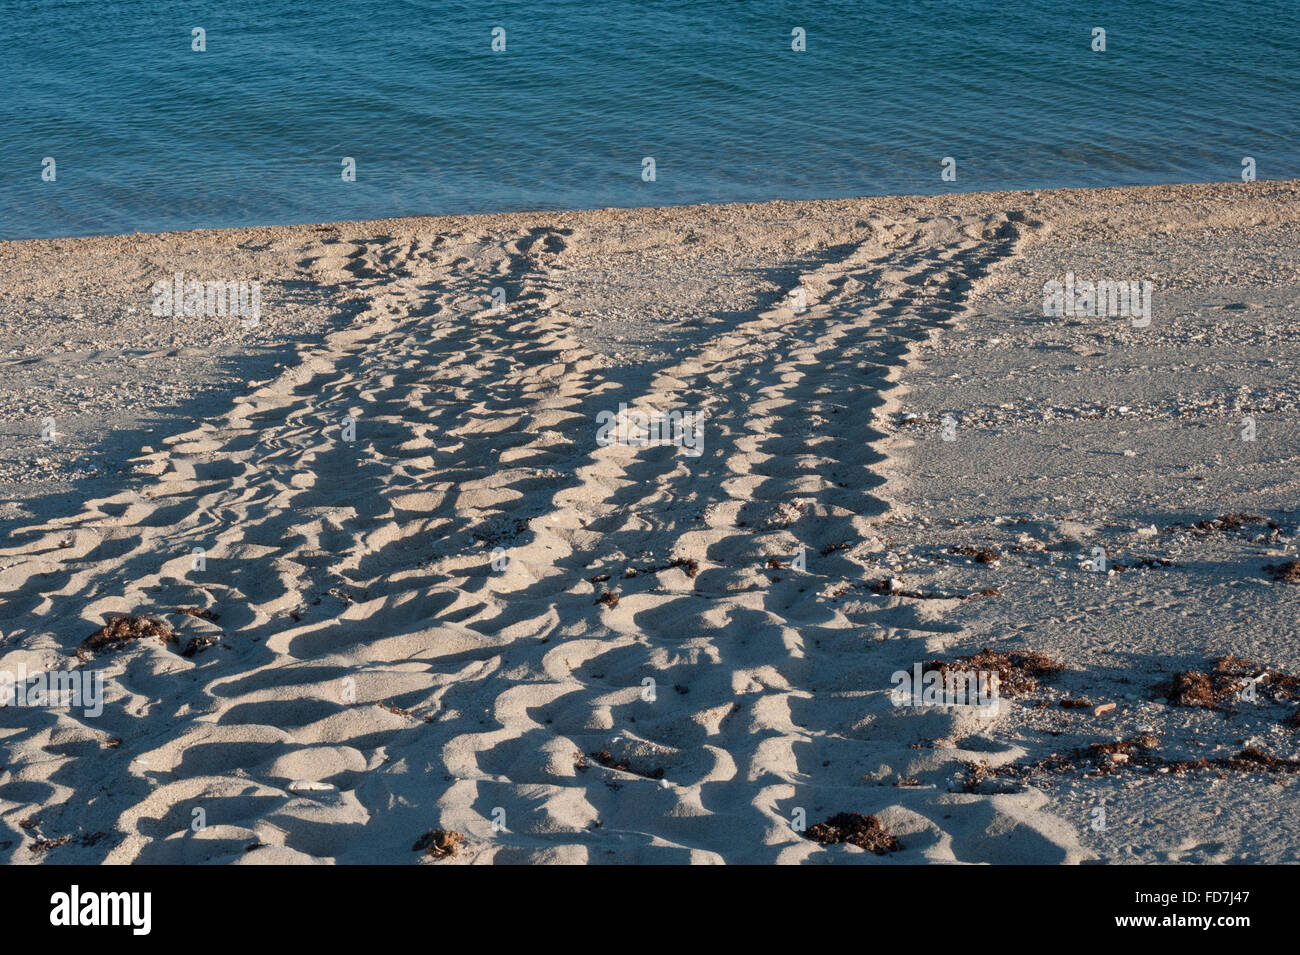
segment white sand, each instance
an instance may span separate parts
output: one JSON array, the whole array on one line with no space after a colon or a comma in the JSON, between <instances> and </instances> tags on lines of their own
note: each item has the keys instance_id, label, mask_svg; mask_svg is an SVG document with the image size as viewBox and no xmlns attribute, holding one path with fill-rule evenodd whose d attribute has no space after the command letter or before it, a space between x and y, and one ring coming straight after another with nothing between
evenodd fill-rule
<instances>
[{"instance_id":1,"label":"white sand","mask_svg":"<svg viewBox=\"0 0 1300 955\"><path fill-rule=\"evenodd\" d=\"M107 678L103 715L45 707L0 709L6 757L0 780L3 856L14 862L434 862L411 847L430 828L465 834L455 862L861 862L1296 861L1300 829L1289 771L1159 770L1087 760L1051 777L970 779L969 763L1025 764L1101 742L1152 734L1160 759L1225 758L1250 745L1282 759L1300 755L1286 699L1220 712L1170 705L1150 687L1225 652L1296 673L1297 587L1268 580L1261 565L1297 557L1300 182L448 218L1 244L0 314L6 333L4 488L0 670L78 668ZM1043 651L1070 669L1027 695L1002 698L998 716L890 703L892 673L984 648ZM1153 323L1043 318L1042 284L1067 272L1155 282ZM203 279L262 281L264 323L151 317L149 285L179 270ZM597 415L620 407L702 412L704 449L597 445ZM809 841L791 822L872 813L903 847L887 856ZM77 646L112 615L153 614L176 628L179 644L149 639L78 662ZM1247 510L1280 524L1206 534L1167 527ZM1117 562L1164 558L1181 565L1096 574L1078 564L1100 542ZM908 592L1001 594L963 601L880 594L869 586L892 577ZM989 566L946 553L952 545L995 547L1003 559ZM1103 716L1057 705L1062 693L1118 706ZM1256 417L1258 441L1239 441L1237 420ZM202 634L217 642L187 659L178 650ZM59 442L38 439L45 416L62 423ZM807 572L771 565L804 550ZM941 440L942 415L956 419L956 441Z\"/></svg>"}]
</instances>

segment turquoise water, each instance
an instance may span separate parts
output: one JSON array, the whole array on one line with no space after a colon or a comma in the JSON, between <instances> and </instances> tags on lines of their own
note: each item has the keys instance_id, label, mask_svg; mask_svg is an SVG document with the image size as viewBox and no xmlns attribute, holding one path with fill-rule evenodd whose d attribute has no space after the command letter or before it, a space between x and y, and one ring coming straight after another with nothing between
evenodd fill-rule
<instances>
[{"instance_id":1,"label":"turquoise water","mask_svg":"<svg viewBox=\"0 0 1300 955\"><path fill-rule=\"evenodd\" d=\"M625 2L526 0L505 3L237 0L216 4L146 0L0 0L0 237L13 238L318 221L423 214L1240 179L1242 156L1254 156L1260 179L1300 177L1300 1L1135 3L1007 2ZM956 159L956 182L941 180L941 159ZM206 30L206 52L191 50L192 27ZM356 159L356 182L341 179L343 156ZM1106 52L1091 50L1094 26L1106 29ZM491 50L493 27L505 27L506 51ZM790 49L795 27L806 30L806 52ZM642 179L642 158L654 157L656 181ZM55 181L42 181L44 157L55 159Z\"/></svg>"}]
</instances>

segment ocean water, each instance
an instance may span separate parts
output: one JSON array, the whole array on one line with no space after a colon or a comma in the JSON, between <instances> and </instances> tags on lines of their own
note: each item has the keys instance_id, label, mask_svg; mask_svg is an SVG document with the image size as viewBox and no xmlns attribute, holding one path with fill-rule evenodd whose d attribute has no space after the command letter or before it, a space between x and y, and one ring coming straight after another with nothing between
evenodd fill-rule
<instances>
[{"instance_id":1,"label":"ocean water","mask_svg":"<svg viewBox=\"0 0 1300 955\"><path fill-rule=\"evenodd\" d=\"M1300 177L1300 1L1071 3L1060 0L787 1L779 0L518 0L496 3L395 0L227 0L219 4L161 0L0 0L0 238L19 238L473 212L1240 179L1243 157L1254 157L1259 179ZM943 157L956 159L956 181L941 179ZM1106 51L1093 51L1093 27L1105 28ZM192 50L194 27L205 30L206 51ZM355 160L355 182L342 179L344 156ZM794 29L806 31L806 51L792 50ZM496 27L505 29L505 51L491 49ZM642 178L645 157L655 159L655 181ZM54 159L54 182L43 180L46 156Z\"/></svg>"}]
</instances>

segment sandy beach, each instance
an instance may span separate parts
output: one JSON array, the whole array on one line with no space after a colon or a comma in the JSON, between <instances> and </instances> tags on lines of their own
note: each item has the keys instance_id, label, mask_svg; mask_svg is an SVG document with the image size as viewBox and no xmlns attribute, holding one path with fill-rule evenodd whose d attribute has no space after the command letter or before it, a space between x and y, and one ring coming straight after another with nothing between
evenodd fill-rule
<instances>
[{"instance_id":1,"label":"sandy beach","mask_svg":"<svg viewBox=\"0 0 1300 955\"><path fill-rule=\"evenodd\" d=\"M71 674L104 692L97 706L11 700L1 709L0 859L13 863L1119 863L1300 862L1300 469L1300 180L430 218L0 243L0 674ZM177 274L184 283L260 283L258 316L154 314ZM900 674L996 673L992 706L899 695ZM1122 282L1132 314L1044 313L1050 286ZM650 440L636 426L668 419Z\"/></svg>"}]
</instances>

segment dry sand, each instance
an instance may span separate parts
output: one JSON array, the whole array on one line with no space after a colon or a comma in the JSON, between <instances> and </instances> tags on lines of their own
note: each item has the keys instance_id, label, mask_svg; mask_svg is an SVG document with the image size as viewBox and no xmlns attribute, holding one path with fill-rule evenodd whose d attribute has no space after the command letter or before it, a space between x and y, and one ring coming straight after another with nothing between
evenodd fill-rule
<instances>
[{"instance_id":1,"label":"dry sand","mask_svg":"<svg viewBox=\"0 0 1300 955\"><path fill-rule=\"evenodd\" d=\"M1298 557L1300 182L1257 183L445 218L0 244L1 383L0 670L100 672L107 683L102 715L53 706L1 709L0 857L13 862L866 862L1297 861L1297 652L1297 587L1263 569ZM962 708L893 706L892 674L988 649L1005 654L1043 653L1058 665L1024 687L1005 679L996 717ZM262 323L153 317L149 285L179 270L198 279L263 282ZM1151 326L1114 318L1044 318L1043 285L1066 274L1154 282ZM596 416L621 406L702 412L704 450L599 444ZM85 638L117 615L153 615L176 632L83 651ZM837 813L874 814L877 852L812 840ZM434 828L463 834L450 857L412 848ZM1245 415L1256 419L1256 441L1240 440ZM1083 564L1104 547L1105 571Z\"/></svg>"}]
</instances>

